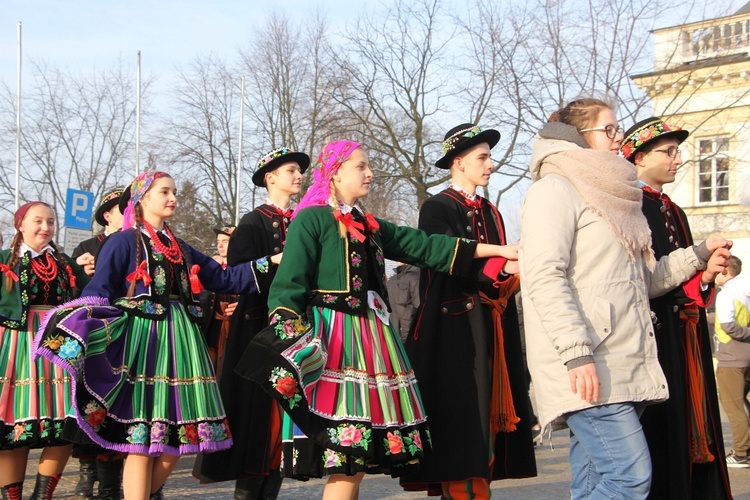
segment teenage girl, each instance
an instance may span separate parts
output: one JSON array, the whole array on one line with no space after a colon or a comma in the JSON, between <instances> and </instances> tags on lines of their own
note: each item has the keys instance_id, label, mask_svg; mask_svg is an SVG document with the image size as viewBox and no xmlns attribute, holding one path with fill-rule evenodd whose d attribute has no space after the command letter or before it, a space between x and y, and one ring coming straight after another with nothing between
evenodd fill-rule
<instances>
[{"instance_id":1,"label":"teenage girl","mask_svg":"<svg viewBox=\"0 0 750 500\"><path fill-rule=\"evenodd\" d=\"M128 453L124 469L123 484L126 498L138 500L161 496L160 490L181 455L229 448L233 444L200 324L201 310L198 295L203 286L212 291L247 294L257 291L271 263L264 259L225 269L218 263L175 237L164 221L173 216L176 206L176 188L173 180L167 173L149 171L137 176L121 198L120 206L125 218L122 232L111 235L100 250L96 274L80 299L57 310L37 339L39 353L76 376L73 401L79 425L96 442L105 448Z\"/></svg>"},{"instance_id":2,"label":"teenage girl","mask_svg":"<svg viewBox=\"0 0 750 500\"><path fill-rule=\"evenodd\" d=\"M80 288L88 282L88 277L68 256L59 252L52 241L55 231L55 211L47 204L39 200L23 204L15 213L14 222L16 232L10 247L0 253L0 426L0 482L3 498L21 499L29 448L43 448L32 499L51 498L73 447L60 439L65 419L73 416L67 412L70 406L70 379L62 369L43 359L33 360L33 345L34 333L49 309L77 296Z\"/></svg>"},{"instance_id":3,"label":"teenage girl","mask_svg":"<svg viewBox=\"0 0 750 500\"><path fill-rule=\"evenodd\" d=\"M415 378L396 330L390 325L384 262L387 258L467 277L475 257L500 257L517 259L517 247L488 245L441 235L428 236L417 229L397 226L366 213L358 200L368 194L373 175L365 149L354 141L335 141L325 146L315 166L314 182L299 204L287 236L283 259L269 292L270 326L255 336L237 370L258 383L279 401L286 414L282 429L284 475L300 479L330 475L323 498L355 498L364 473L385 473L397 476L408 472L430 446L426 417Z\"/></svg>"}]
</instances>

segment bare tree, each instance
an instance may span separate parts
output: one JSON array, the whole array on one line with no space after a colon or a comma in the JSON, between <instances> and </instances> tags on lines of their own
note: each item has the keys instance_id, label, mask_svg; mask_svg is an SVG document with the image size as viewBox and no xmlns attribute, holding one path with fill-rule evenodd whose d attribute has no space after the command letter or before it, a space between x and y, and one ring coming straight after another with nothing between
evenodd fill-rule
<instances>
[{"instance_id":1,"label":"bare tree","mask_svg":"<svg viewBox=\"0 0 750 500\"><path fill-rule=\"evenodd\" d=\"M165 118L162 135L167 162L178 170L189 175L192 185L200 188L191 201L213 216L213 224L225 223L233 220L238 192L236 177L238 165L237 151L240 99L239 80L223 60L214 55L196 58L187 69L179 71L179 81L171 91L174 111Z\"/></svg>"},{"instance_id":2,"label":"bare tree","mask_svg":"<svg viewBox=\"0 0 750 500\"><path fill-rule=\"evenodd\" d=\"M34 62L32 66L32 83L24 94L22 108L24 125L21 146L21 196L22 200L39 199L49 202L61 213L64 209L66 192L69 187L93 192L97 200L106 189L125 183L130 177L134 160L134 143L135 102L134 79L120 65L85 75L60 70L44 62ZM1 106L4 152L0 166L5 174L0 177L0 197L2 210L12 212L15 187L14 160L7 154L14 150L9 144L15 136L15 93L3 85ZM144 96L148 96L151 79L143 84Z\"/></svg>"}]
</instances>

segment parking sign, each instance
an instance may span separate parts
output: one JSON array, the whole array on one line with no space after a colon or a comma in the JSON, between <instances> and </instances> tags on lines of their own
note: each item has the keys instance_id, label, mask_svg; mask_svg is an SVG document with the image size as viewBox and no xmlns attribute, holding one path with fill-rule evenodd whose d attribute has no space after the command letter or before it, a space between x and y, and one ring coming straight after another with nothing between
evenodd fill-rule
<instances>
[{"instance_id":1,"label":"parking sign","mask_svg":"<svg viewBox=\"0 0 750 500\"><path fill-rule=\"evenodd\" d=\"M93 193L69 188L68 187L66 197L66 208L64 225L68 228L91 230L93 206Z\"/></svg>"}]
</instances>

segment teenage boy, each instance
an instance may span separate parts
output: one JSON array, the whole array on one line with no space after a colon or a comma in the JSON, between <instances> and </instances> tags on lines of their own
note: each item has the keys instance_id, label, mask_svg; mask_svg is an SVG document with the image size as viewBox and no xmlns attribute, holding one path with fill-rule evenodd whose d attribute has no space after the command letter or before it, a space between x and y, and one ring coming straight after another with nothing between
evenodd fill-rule
<instances>
[{"instance_id":1,"label":"teenage boy","mask_svg":"<svg viewBox=\"0 0 750 500\"><path fill-rule=\"evenodd\" d=\"M223 481L236 479L234 500L277 498L282 479L279 471L281 458L280 410L276 403L256 384L236 374L234 370L248 345L258 331L267 326L267 289L259 293L240 297L238 305L232 316L219 385L234 443L229 450L199 456L193 474L203 482ZM291 199L300 192L302 175L310 163L309 155L286 148L270 151L260 159L252 180L255 185L267 188L268 196L264 203L244 216L231 236L227 258L229 266L282 253L292 209Z\"/></svg>"},{"instance_id":2,"label":"teenage boy","mask_svg":"<svg viewBox=\"0 0 750 500\"><path fill-rule=\"evenodd\" d=\"M731 498L724 453L723 439L705 308L712 298L714 275L699 271L694 277L670 293L650 301L654 322L659 361L668 383L669 399L662 403L646 406L641 417L641 423L648 443L653 468L650 498L669 499L710 498L714 499ZM621 146L622 155L635 165L643 194L642 209L652 232L652 246L657 260L677 248L686 248L694 243L686 215L663 191L665 185L674 182L678 169L682 164L680 145L688 136L690 132L669 125L660 118L652 117L637 123L625 133Z\"/></svg>"},{"instance_id":3,"label":"teenage boy","mask_svg":"<svg viewBox=\"0 0 750 500\"><path fill-rule=\"evenodd\" d=\"M498 258L476 261L475 279L464 279L433 271L423 270L420 279L420 307L407 342L407 351L418 380L430 427L433 452L420 461L419 471L401 478L401 485L408 490L427 490L429 494L440 494L445 498L490 498L490 481L507 478L536 476L536 469L527 400L525 371L514 294L518 287L517 262ZM452 180L448 188L426 200L420 210L419 228L430 234L445 234L493 244L506 245L505 225L496 207L476 193L477 188L486 186L495 167L489 153L501 136L496 130L484 130L469 122L453 128L446 134L442 144L444 156L436 162L436 167L450 171Z\"/></svg>"}]
</instances>

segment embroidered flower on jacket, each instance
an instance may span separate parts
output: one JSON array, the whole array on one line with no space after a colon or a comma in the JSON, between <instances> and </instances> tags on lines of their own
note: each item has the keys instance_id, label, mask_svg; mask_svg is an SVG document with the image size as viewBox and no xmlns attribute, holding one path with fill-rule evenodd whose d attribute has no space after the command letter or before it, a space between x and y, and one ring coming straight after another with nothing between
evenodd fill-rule
<instances>
[{"instance_id":1,"label":"embroidered flower on jacket","mask_svg":"<svg viewBox=\"0 0 750 500\"><path fill-rule=\"evenodd\" d=\"M339 296L335 296L331 294L323 294L322 297L322 301L327 304L332 304L336 302Z\"/></svg>"},{"instance_id":2,"label":"embroidered flower on jacket","mask_svg":"<svg viewBox=\"0 0 750 500\"><path fill-rule=\"evenodd\" d=\"M282 321L282 318L280 314L276 313L271 318L270 325L274 326L274 331L277 337L282 340L286 340L299 337L310 328L309 324L299 317L288 318Z\"/></svg>"},{"instance_id":3,"label":"embroidered flower on jacket","mask_svg":"<svg viewBox=\"0 0 750 500\"><path fill-rule=\"evenodd\" d=\"M268 259L265 257L263 257L255 261L255 266L258 271L259 272L264 274L268 272L270 268L270 264Z\"/></svg>"},{"instance_id":4,"label":"embroidered flower on jacket","mask_svg":"<svg viewBox=\"0 0 750 500\"><path fill-rule=\"evenodd\" d=\"M362 260L361 256L357 252L353 251L350 257L351 265L356 268L360 267Z\"/></svg>"},{"instance_id":5,"label":"embroidered flower on jacket","mask_svg":"<svg viewBox=\"0 0 750 500\"><path fill-rule=\"evenodd\" d=\"M347 296L345 300L349 307L353 309L354 309L358 308L361 304L361 300L358 298L351 296Z\"/></svg>"},{"instance_id":6,"label":"embroidered flower on jacket","mask_svg":"<svg viewBox=\"0 0 750 500\"><path fill-rule=\"evenodd\" d=\"M355 291L359 291L362 289L363 281L360 277L355 275L352 280L352 286Z\"/></svg>"}]
</instances>

